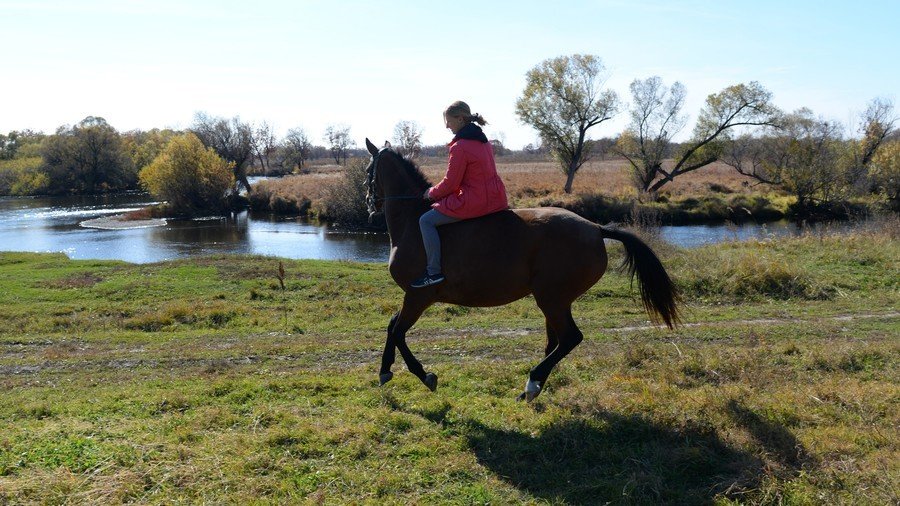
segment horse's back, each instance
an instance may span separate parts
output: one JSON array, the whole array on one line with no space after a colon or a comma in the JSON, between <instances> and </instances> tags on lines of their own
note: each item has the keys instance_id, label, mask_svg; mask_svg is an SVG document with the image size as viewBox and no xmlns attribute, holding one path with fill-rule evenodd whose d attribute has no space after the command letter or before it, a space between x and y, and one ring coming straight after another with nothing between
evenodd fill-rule
<instances>
[{"instance_id":1,"label":"horse's back","mask_svg":"<svg viewBox=\"0 0 900 506\"><path fill-rule=\"evenodd\" d=\"M606 256L602 235L596 225L568 211L558 208L535 208L503 211L439 228L442 239L442 262L448 285L442 292L455 295L444 302L475 306L504 304L532 293L537 297L551 292L565 298L578 296L597 281L606 267Z\"/></svg>"}]
</instances>

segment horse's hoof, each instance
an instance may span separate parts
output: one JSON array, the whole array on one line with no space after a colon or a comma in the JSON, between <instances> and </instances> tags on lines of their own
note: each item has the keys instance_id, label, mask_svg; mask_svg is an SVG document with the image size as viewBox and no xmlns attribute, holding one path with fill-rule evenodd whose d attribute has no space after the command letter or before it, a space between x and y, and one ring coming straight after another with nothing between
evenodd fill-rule
<instances>
[{"instance_id":1,"label":"horse's hoof","mask_svg":"<svg viewBox=\"0 0 900 506\"><path fill-rule=\"evenodd\" d=\"M380 386L383 386L393 378L393 373L391 372L387 372L385 373L381 373L379 376Z\"/></svg>"},{"instance_id":2,"label":"horse's hoof","mask_svg":"<svg viewBox=\"0 0 900 506\"><path fill-rule=\"evenodd\" d=\"M423 381L424 384L433 392L437 389L438 376L433 373L427 373Z\"/></svg>"},{"instance_id":3,"label":"horse's hoof","mask_svg":"<svg viewBox=\"0 0 900 506\"><path fill-rule=\"evenodd\" d=\"M535 399L541 392L542 388L541 386L541 382L533 381L529 379L526 384L525 391L517 397L517 401L521 401L524 400L529 403Z\"/></svg>"}]
</instances>

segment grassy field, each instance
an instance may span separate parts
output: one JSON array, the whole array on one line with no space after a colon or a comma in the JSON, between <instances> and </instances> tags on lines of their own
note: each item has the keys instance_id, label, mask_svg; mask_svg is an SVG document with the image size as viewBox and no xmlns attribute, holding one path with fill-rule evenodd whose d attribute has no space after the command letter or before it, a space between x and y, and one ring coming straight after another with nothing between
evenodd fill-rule
<instances>
[{"instance_id":1,"label":"grassy field","mask_svg":"<svg viewBox=\"0 0 900 506\"><path fill-rule=\"evenodd\" d=\"M210 257L145 265L103 261L72 261L59 254L0 253L0 503L143 503L580 504L627 503L650 504L896 504L900 498L900 339L900 236L896 222L877 233L750 242L685 251L657 244L664 262L684 291L686 325L673 332L650 327L626 278L612 271L576 303L575 315L587 339L551 375L545 391L532 405L514 402L544 347L543 318L530 298L501 308L479 309L440 305L430 309L408 337L421 362L440 376L439 390L432 394L398 363L394 381L379 389L376 375L388 317L398 309L401 294L381 264L284 260L285 288L277 280L279 259L262 257Z\"/></svg>"}]
</instances>

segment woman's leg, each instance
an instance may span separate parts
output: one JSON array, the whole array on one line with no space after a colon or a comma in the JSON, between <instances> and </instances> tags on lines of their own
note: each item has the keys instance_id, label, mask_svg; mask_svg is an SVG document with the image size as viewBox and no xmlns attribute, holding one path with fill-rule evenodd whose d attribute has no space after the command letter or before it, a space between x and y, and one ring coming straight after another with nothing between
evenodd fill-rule
<instances>
[{"instance_id":1,"label":"woman's leg","mask_svg":"<svg viewBox=\"0 0 900 506\"><path fill-rule=\"evenodd\" d=\"M427 264L426 273L429 275L434 275L442 272L441 267L441 252L440 237L435 227L460 221L460 219L445 215L434 209L431 209L420 217L419 222L427 257Z\"/></svg>"}]
</instances>

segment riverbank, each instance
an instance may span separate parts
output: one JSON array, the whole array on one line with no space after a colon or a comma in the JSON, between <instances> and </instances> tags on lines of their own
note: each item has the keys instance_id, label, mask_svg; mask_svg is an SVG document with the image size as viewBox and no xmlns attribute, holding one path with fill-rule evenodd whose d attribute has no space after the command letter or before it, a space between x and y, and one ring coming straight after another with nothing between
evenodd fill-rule
<instances>
[{"instance_id":1,"label":"riverbank","mask_svg":"<svg viewBox=\"0 0 900 506\"><path fill-rule=\"evenodd\" d=\"M501 308L464 308L442 304L429 309L409 335L410 348L441 380L432 394L398 364L394 381L379 389L376 377L386 323L403 298L382 264L290 260L253 256L212 256L144 265L104 261L69 261L64 255L0 253L0 388L0 502L224 502L583 503L592 502L677 503L893 503L900 459L898 393L900 242L895 226L876 233L733 243L687 251L657 245L660 257L686 295L686 325L671 333L649 326L627 278L612 270L575 304L575 316L587 338L554 372L545 392L531 406L514 402L529 368L542 356L544 319L530 298ZM285 267L284 289L278 281L279 262ZM614 247L610 265L622 259Z\"/></svg>"}]
</instances>

